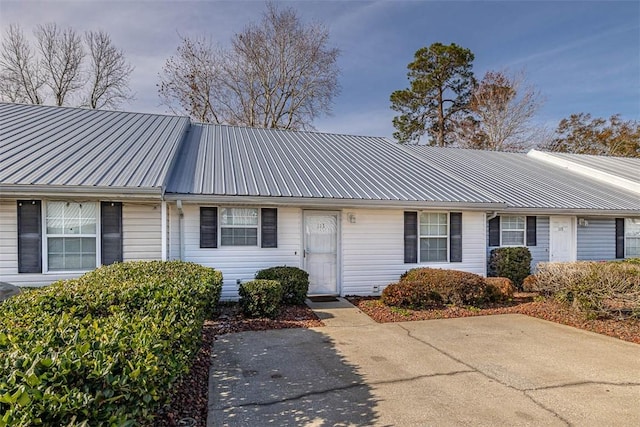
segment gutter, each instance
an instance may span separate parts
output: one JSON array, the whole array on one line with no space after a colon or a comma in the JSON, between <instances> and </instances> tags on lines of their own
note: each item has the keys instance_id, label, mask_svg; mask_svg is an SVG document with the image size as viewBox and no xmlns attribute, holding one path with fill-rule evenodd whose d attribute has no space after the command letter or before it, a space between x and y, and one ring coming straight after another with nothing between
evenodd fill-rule
<instances>
[{"instance_id":1,"label":"gutter","mask_svg":"<svg viewBox=\"0 0 640 427\"><path fill-rule=\"evenodd\" d=\"M401 200L344 199L328 198L312 198L277 196L239 196L233 195L229 196L215 195L185 194L175 194L167 193L164 198L169 201L177 201L190 203L211 204L230 204L287 206L324 209L333 208L353 208L364 207L382 209L459 209L473 211L481 211L507 209L508 207L505 203L477 202L425 201Z\"/></svg>"},{"instance_id":2,"label":"gutter","mask_svg":"<svg viewBox=\"0 0 640 427\"><path fill-rule=\"evenodd\" d=\"M27 197L48 197L52 195L62 195L66 196L73 195L79 195L89 198L97 198L107 196L111 197L116 196L124 196L133 198L153 200L155 201L163 199L162 189L157 187L146 188L114 187L60 186L40 185L20 185L4 184L0 186L0 198L15 198L16 196Z\"/></svg>"}]
</instances>

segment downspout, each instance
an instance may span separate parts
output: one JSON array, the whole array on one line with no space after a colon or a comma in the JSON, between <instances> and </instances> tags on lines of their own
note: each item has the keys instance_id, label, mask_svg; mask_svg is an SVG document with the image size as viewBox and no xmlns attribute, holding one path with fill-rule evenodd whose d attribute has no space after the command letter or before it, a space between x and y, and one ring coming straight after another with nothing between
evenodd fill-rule
<instances>
[{"instance_id":1,"label":"downspout","mask_svg":"<svg viewBox=\"0 0 640 427\"><path fill-rule=\"evenodd\" d=\"M161 203L161 261L167 261L168 244L167 209L167 202L163 199Z\"/></svg>"},{"instance_id":2,"label":"downspout","mask_svg":"<svg viewBox=\"0 0 640 427\"><path fill-rule=\"evenodd\" d=\"M490 221L498 216L498 213L499 212L495 211L493 212L487 217L487 221Z\"/></svg>"},{"instance_id":3,"label":"downspout","mask_svg":"<svg viewBox=\"0 0 640 427\"><path fill-rule=\"evenodd\" d=\"M183 238L183 221L184 215L182 201L177 199L176 204L179 213L178 235L179 255L179 259L182 260L184 259Z\"/></svg>"}]
</instances>

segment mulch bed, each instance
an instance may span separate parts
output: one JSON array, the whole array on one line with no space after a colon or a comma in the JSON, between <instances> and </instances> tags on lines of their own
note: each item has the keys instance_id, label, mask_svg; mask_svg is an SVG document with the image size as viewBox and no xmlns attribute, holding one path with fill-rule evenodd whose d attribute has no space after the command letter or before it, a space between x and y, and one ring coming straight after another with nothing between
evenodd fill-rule
<instances>
[{"instance_id":1,"label":"mulch bed","mask_svg":"<svg viewBox=\"0 0 640 427\"><path fill-rule=\"evenodd\" d=\"M586 320L583 315L560 303L551 299L534 299L534 294L515 293L513 301L500 305L484 308L445 307L427 310L416 310L392 308L384 305L377 297L346 297L350 302L379 323L452 318L500 314L522 314L602 334L640 344L640 321L631 319L620 320L616 319L602 319Z\"/></svg>"},{"instance_id":2,"label":"mulch bed","mask_svg":"<svg viewBox=\"0 0 640 427\"><path fill-rule=\"evenodd\" d=\"M205 322L202 334L202 344L190 372L178 381L172 393L169 404L160 409L154 422L153 426L205 426L207 416L209 371L211 356L211 351L217 336L236 332L291 328L306 328L322 326L324 325L307 306L284 306L276 319L247 319L239 312L237 304L220 304L217 318Z\"/></svg>"}]
</instances>

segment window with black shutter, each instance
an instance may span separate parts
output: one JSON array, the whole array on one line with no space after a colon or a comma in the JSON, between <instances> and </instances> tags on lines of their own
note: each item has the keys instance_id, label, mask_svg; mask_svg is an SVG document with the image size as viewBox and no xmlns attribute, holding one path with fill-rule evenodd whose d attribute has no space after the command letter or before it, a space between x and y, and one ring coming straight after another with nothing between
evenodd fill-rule
<instances>
[{"instance_id":1,"label":"window with black shutter","mask_svg":"<svg viewBox=\"0 0 640 427\"><path fill-rule=\"evenodd\" d=\"M625 258L625 222L624 218L615 218L615 226L616 248L616 258L621 259Z\"/></svg>"},{"instance_id":2,"label":"window with black shutter","mask_svg":"<svg viewBox=\"0 0 640 427\"><path fill-rule=\"evenodd\" d=\"M261 248L277 248L277 209L273 208L261 208Z\"/></svg>"},{"instance_id":3,"label":"window with black shutter","mask_svg":"<svg viewBox=\"0 0 640 427\"><path fill-rule=\"evenodd\" d=\"M450 220L450 237L449 241L450 247L450 262L462 262L462 212L451 212L449 216Z\"/></svg>"},{"instance_id":4,"label":"window with black shutter","mask_svg":"<svg viewBox=\"0 0 640 427\"><path fill-rule=\"evenodd\" d=\"M217 207L200 207L200 248L217 248Z\"/></svg>"},{"instance_id":5,"label":"window with black shutter","mask_svg":"<svg viewBox=\"0 0 640 427\"><path fill-rule=\"evenodd\" d=\"M496 247L500 246L500 218L501 217L497 216L489 221L489 247Z\"/></svg>"},{"instance_id":6,"label":"window with black shutter","mask_svg":"<svg viewBox=\"0 0 640 427\"><path fill-rule=\"evenodd\" d=\"M418 243L418 219L417 212L404 212L404 263L417 263Z\"/></svg>"},{"instance_id":7,"label":"window with black shutter","mask_svg":"<svg viewBox=\"0 0 640 427\"><path fill-rule=\"evenodd\" d=\"M101 216L101 261L102 265L109 265L114 263L123 261L123 236L122 213L122 202L101 202L100 208Z\"/></svg>"},{"instance_id":8,"label":"window with black shutter","mask_svg":"<svg viewBox=\"0 0 640 427\"><path fill-rule=\"evenodd\" d=\"M526 216L526 246L537 246L537 216Z\"/></svg>"},{"instance_id":9,"label":"window with black shutter","mask_svg":"<svg viewBox=\"0 0 640 427\"><path fill-rule=\"evenodd\" d=\"M18 273L42 273L42 221L41 200L17 200L17 207L18 245Z\"/></svg>"}]
</instances>

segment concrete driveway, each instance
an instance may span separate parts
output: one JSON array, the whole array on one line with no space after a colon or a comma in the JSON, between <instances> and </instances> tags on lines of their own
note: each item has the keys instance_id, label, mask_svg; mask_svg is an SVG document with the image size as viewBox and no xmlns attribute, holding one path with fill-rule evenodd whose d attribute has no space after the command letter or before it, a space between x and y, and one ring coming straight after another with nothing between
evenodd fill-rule
<instances>
[{"instance_id":1,"label":"concrete driveway","mask_svg":"<svg viewBox=\"0 0 640 427\"><path fill-rule=\"evenodd\" d=\"M507 315L386 324L377 324L347 302L312 304L327 326L322 328L237 333L220 337L215 343L210 381L208 426L299 426L387 426L470 425L496 426L537 425L640 426L640 349L638 345L521 315Z\"/></svg>"}]
</instances>

